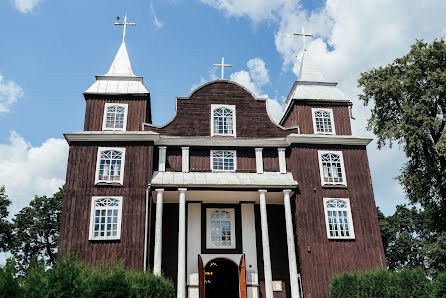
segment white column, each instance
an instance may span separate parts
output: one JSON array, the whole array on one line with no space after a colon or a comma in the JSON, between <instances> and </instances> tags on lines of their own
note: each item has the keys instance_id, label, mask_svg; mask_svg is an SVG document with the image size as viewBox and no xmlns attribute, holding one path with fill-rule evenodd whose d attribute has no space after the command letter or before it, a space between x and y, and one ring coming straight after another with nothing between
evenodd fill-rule
<instances>
[{"instance_id":1,"label":"white column","mask_svg":"<svg viewBox=\"0 0 446 298\"><path fill-rule=\"evenodd\" d=\"M187 173L189 172L189 147L181 147L182 151L182 172Z\"/></svg>"},{"instance_id":2,"label":"white column","mask_svg":"<svg viewBox=\"0 0 446 298\"><path fill-rule=\"evenodd\" d=\"M270 251L268 230L268 226L266 204L266 190L259 190L260 196L260 208L261 222L262 242L264 266L265 288L266 298L273 298L272 281L271 262L270 255Z\"/></svg>"},{"instance_id":3,"label":"white column","mask_svg":"<svg viewBox=\"0 0 446 298\"><path fill-rule=\"evenodd\" d=\"M161 262L162 252L161 254L162 248L162 225L163 203L163 195L164 189L154 189L157 193L156 208L155 233L154 256L154 266L153 271L155 275L161 275Z\"/></svg>"},{"instance_id":4,"label":"white column","mask_svg":"<svg viewBox=\"0 0 446 298\"><path fill-rule=\"evenodd\" d=\"M256 169L257 173L262 173L264 172L263 165L263 159L262 152L263 148L255 148L256 164Z\"/></svg>"},{"instance_id":5,"label":"white column","mask_svg":"<svg viewBox=\"0 0 446 298\"><path fill-rule=\"evenodd\" d=\"M280 173L286 173L287 171L286 167L285 148L278 148L278 152L279 162Z\"/></svg>"},{"instance_id":6,"label":"white column","mask_svg":"<svg viewBox=\"0 0 446 298\"><path fill-rule=\"evenodd\" d=\"M179 222L178 245L178 263L177 286L177 298L186 298L186 292L185 294L186 286L185 279L186 273L185 271L186 267L186 248L185 244L186 240L186 216L185 212L186 192L187 188L179 188Z\"/></svg>"},{"instance_id":7,"label":"white column","mask_svg":"<svg viewBox=\"0 0 446 298\"><path fill-rule=\"evenodd\" d=\"M291 190L287 189L283 190L284 196L285 220L286 222L287 244L288 248L289 270L291 287L291 298L300 298L299 293L298 277L296 257L295 251L294 236L292 219L292 215L290 201L290 196Z\"/></svg>"},{"instance_id":8,"label":"white column","mask_svg":"<svg viewBox=\"0 0 446 298\"><path fill-rule=\"evenodd\" d=\"M160 146L162 147L158 147L159 151L159 163L158 170L161 172L165 172L166 156L166 146Z\"/></svg>"},{"instance_id":9,"label":"white column","mask_svg":"<svg viewBox=\"0 0 446 298\"><path fill-rule=\"evenodd\" d=\"M201 203L193 202L188 202L187 221L187 262L188 290L188 298L199 298L199 283L198 260L198 256L201 252Z\"/></svg>"},{"instance_id":10,"label":"white column","mask_svg":"<svg viewBox=\"0 0 446 298\"><path fill-rule=\"evenodd\" d=\"M258 298L258 279L257 256L256 237L255 220L254 203L241 203L242 229L242 242L243 252L245 255L246 279L247 283L247 298Z\"/></svg>"}]
</instances>

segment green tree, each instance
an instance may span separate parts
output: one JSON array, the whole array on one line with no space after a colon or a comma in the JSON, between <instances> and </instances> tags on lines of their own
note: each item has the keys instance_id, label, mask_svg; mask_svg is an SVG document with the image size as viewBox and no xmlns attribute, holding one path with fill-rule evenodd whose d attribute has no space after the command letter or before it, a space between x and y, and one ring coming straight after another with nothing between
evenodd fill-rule
<instances>
[{"instance_id":1,"label":"green tree","mask_svg":"<svg viewBox=\"0 0 446 298\"><path fill-rule=\"evenodd\" d=\"M11 242L12 229L12 225L11 224L7 219L9 215L8 208L11 204L11 202L7 197L4 186L0 187L0 252L4 252L8 250Z\"/></svg>"},{"instance_id":2,"label":"green tree","mask_svg":"<svg viewBox=\"0 0 446 298\"><path fill-rule=\"evenodd\" d=\"M23 274L30 264L32 257L37 257L38 260L42 260L51 266L56 260L59 235L59 230L62 208L62 203L64 188L62 187L51 197L41 196L43 197L36 197L31 201L29 206L25 207L17 214L13 220L13 246L11 250L17 261L19 268Z\"/></svg>"}]
</instances>

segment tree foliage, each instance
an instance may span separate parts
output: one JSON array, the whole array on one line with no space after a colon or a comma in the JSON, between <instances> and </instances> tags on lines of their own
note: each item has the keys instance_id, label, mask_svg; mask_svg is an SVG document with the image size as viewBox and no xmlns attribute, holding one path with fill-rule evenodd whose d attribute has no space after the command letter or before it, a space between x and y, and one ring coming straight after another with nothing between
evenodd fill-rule
<instances>
[{"instance_id":1,"label":"tree foliage","mask_svg":"<svg viewBox=\"0 0 446 298\"><path fill-rule=\"evenodd\" d=\"M12 237L12 227L11 223L7 219L9 215L8 208L11 204L11 202L8 198L5 192L5 188L3 185L0 189L0 252L4 252L8 250L11 243Z\"/></svg>"}]
</instances>

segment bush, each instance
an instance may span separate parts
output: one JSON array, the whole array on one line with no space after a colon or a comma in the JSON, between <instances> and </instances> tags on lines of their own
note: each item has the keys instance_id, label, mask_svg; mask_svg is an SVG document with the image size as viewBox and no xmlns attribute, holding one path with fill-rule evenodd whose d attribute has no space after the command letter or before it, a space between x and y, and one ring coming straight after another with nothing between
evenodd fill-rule
<instances>
[{"instance_id":1,"label":"bush","mask_svg":"<svg viewBox=\"0 0 446 298\"><path fill-rule=\"evenodd\" d=\"M3 268L0 268L0 297L18 297L20 294L20 288L18 280L15 278L16 272L15 268L15 264L13 260L8 260L6 264Z\"/></svg>"},{"instance_id":2,"label":"bush","mask_svg":"<svg viewBox=\"0 0 446 298\"><path fill-rule=\"evenodd\" d=\"M438 273L437 279L433 287L433 297L438 298L442 297L446 297L446 272L444 272L439 274Z\"/></svg>"}]
</instances>

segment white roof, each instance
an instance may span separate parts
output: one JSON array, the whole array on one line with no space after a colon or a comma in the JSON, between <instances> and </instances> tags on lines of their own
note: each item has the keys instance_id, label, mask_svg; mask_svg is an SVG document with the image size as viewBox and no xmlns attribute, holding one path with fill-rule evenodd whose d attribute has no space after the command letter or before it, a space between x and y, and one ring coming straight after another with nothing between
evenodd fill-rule
<instances>
[{"instance_id":1,"label":"white roof","mask_svg":"<svg viewBox=\"0 0 446 298\"><path fill-rule=\"evenodd\" d=\"M266 172L261 174L253 173L214 172L191 172L187 173L179 172L161 172L155 171L152 180L151 185L161 187L210 187L219 188L223 187L232 188L253 188L257 187L272 188L290 188L297 187L298 183L294 179L291 173L284 174L277 172Z\"/></svg>"},{"instance_id":2,"label":"white roof","mask_svg":"<svg viewBox=\"0 0 446 298\"><path fill-rule=\"evenodd\" d=\"M136 76L133 72L126 47L125 41L123 41L108 72L102 76L96 76L96 82L87 89L84 93L95 94L136 94L149 93L143 84L143 78Z\"/></svg>"}]
</instances>

